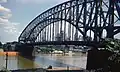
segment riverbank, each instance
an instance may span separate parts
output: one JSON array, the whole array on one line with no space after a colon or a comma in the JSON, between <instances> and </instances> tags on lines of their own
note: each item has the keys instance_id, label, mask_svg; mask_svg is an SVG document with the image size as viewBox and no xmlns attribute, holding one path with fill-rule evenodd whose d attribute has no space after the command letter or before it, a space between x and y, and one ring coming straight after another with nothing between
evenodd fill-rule
<instances>
[{"instance_id":1,"label":"riverbank","mask_svg":"<svg viewBox=\"0 0 120 72\"><path fill-rule=\"evenodd\" d=\"M46 69L46 72L83 72L84 69L75 67L55 67L51 69Z\"/></svg>"},{"instance_id":2,"label":"riverbank","mask_svg":"<svg viewBox=\"0 0 120 72\"><path fill-rule=\"evenodd\" d=\"M50 69L37 68L33 69L23 69L15 70L11 70L11 72L83 72L84 70L85 69L77 68L71 68L73 67L69 68L57 67Z\"/></svg>"},{"instance_id":3,"label":"riverbank","mask_svg":"<svg viewBox=\"0 0 120 72\"><path fill-rule=\"evenodd\" d=\"M11 72L46 72L46 70L42 68L36 68L32 69L21 69L15 70L11 70Z\"/></svg>"}]
</instances>

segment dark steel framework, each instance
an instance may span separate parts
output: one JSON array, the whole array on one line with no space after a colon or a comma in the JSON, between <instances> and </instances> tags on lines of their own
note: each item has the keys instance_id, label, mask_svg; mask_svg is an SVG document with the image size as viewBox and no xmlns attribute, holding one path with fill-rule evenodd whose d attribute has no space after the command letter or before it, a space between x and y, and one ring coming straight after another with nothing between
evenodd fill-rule
<instances>
[{"instance_id":1,"label":"dark steel framework","mask_svg":"<svg viewBox=\"0 0 120 72\"><path fill-rule=\"evenodd\" d=\"M18 41L24 43L30 43L41 42L58 41L80 41L80 34L82 37L82 41L87 41L88 37L88 32L89 34L89 36L93 38L94 39L89 39L96 42L102 41L101 40L103 37L104 32L106 32L107 35L105 36L108 38L114 38L114 34L115 35L120 32L120 26L115 26L115 24L117 24L119 20L118 16L115 12L114 10L116 9L114 5L114 0L71 0L66 2L65 2L54 7L44 12L38 16L28 24L26 28L23 31L19 37ZM93 37L91 36L94 35Z\"/></svg>"}]
</instances>

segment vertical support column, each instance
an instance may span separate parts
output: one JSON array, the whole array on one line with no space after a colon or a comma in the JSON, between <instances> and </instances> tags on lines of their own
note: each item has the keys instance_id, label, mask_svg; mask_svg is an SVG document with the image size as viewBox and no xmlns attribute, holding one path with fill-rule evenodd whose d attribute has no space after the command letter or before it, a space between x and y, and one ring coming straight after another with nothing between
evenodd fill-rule
<instances>
[{"instance_id":1,"label":"vertical support column","mask_svg":"<svg viewBox=\"0 0 120 72\"><path fill-rule=\"evenodd\" d=\"M45 29L45 33L44 31L45 35L44 33L45 39L45 41L47 41L46 36L46 27Z\"/></svg>"},{"instance_id":2,"label":"vertical support column","mask_svg":"<svg viewBox=\"0 0 120 72\"><path fill-rule=\"evenodd\" d=\"M79 22L78 18L79 14L79 9L78 0L76 0L76 26L78 29L78 20ZM75 37L75 41L79 40L78 39L78 30L76 28Z\"/></svg>"},{"instance_id":3,"label":"vertical support column","mask_svg":"<svg viewBox=\"0 0 120 72\"><path fill-rule=\"evenodd\" d=\"M97 35L98 23L98 7L99 9L98 4L98 0L95 0L95 7L96 5L95 12L95 24L94 28L95 26L94 37L94 41L97 42Z\"/></svg>"},{"instance_id":4,"label":"vertical support column","mask_svg":"<svg viewBox=\"0 0 120 72\"><path fill-rule=\"evenodd\" d=\"M47 41L49 41L49 25L47 27ZM49 18L48 16L47 20L48 18L47 24L49 24ZM49 11L48 14L49 16Z\"/></svg>"},{"instance_id":5,"label":"vertical support column","mask_svg":"<svg viewBox=\"0 0 120 72\"><path fill-rule=\"evenodd\" d=\"M51 31L52 30L51 27L52 23L51 25L51 18L53 17L50 17L49 25L50 27L50 42L52 37L51 34L52 36ZM52 11L51 9L50 12L50 16L52 12Z\"/></svg>"},{"instance_id":6,"label":"vertical support column","mask_svg":"<svg viewBox=\"0 0 120 72\"><path fill-rule=\"evenodd\" d=\"M51 29L52 31L51 26L53 24L48 24L50 25L50 42L52 37L51 34ZM51 19L50 22L51 23Z\"/></svg>"},{"instance_id":7,"label":"vertical support column","mask_svg":"<svg viewBox=\"0 0 120 72\"><path fill-rule=\"evenodd\" d=\"M50 27L49 23L50 23L49 17L48 18L48 22L47 20L48 27L47 25L48 29L48 42L50 39ZM48 14L49 15L49 11Z\"/></svg>"},{"instance_id":8,"label":"vertical support column","mask_svg":"<svg viewBox=\"0 0 120 72\"><path fill-rule=\"evenodd\" d=\"M74 26L72 26L72 39L74 42ZM73 24L75 21L74 20L75 16L74 15L75 7L73 7Z\"/></svg>"},{"instance_id":9,"label":"vertical support column","mask_svg":"<svg viewBox=\"0 0 120 72\"><path fill-rule=\"evenodd\" d=\"M48 41L50 41L50 25L48 25Z\"/></svg>"},{"instance_id":10,"label":"vertical support column","mask_svg":"<svg viewBox=\"0 0 120 72\"><path fill-rule=\"evenodd\" d=\"M37 41L37 42L41 42L39 41L40 35L40 34L38 34Z\"/></svg>"},{"instance_id":11,"label":"vertical support column","mask_svg":"<svg viewBox=\"0 0 120 72\"><path fill-rule=\"evenodd\" d=\"M49 29L47 25L47 40L48 42L48 36L49 30L48 29Z\"/></svg>"},{"instance_id":12,"label":"vertical support column","mask_svg":"<svg viewBox=\"0 0 120 72\"><path fill-rule=\"evenodd\" d=\"M44 41L44 30L42 30L42 41Z\"/></svg>"},{"instance_id":13,"label":"vertical support column","mask_svg":"<svg viewBox=\"0 0 120 72\"><path fill-rule=\"evenodd\" d=\"M65 20L64 23L64 42L66 39L66 22ZM66 10L66 3L65 6L65 19L66 21L66 15L67 17L66 13L67 15Z\"/></svg>"},{"instance_id":14,"label":"vertical support column","mask_svg":"<svg viewBox=\"0 0 120 72\"><path fill-rule=\"evenodd\" d=\"M60 33L59 28L59 21L58 21L55 26L56 29L55 32L57 38L57 32ZM58 12L58 18L60 18L59 15L60 17L60 12ZM59 6L58 8L57 6L57 12L58 10Z\"/></svg>"},{"instance_id":15,"label":"vertical support column","mask_svg":"<svg viewBox=\"0 0 120 72\"><path fill-rule=\"evenodd\" d=\"M94 7L95 7L95 3L90 3L90 14L88 19L88 22L87 22L88 24L87 24L87 28L89 26L89 27L92 27L91 21L92 22L92 14L94 10ZM92 30L90 29L90 36L91 38L93 37L91 36L92 34L91 33L92 33ZM91 25L90 25L91 24Z\"/></svg>"},{"instance_id":16,"label":"vertical support column","mask_svg":"<svg viewBox=\"0 0 120 72\"><path fill-rule=\"evenodd\" d=\"M114 4L113 0L109 0L110 4L109 2L109 10L110 8L109 15L109 23L107 31L107 37L110 38L114 38L114 34L113 36L114 30Z\"/></svg>"},{"instance_id":17,"label":"vertical support column","mask_svg":"<svg viewBox=\"0 0 120 72\"><path fill-rule=\"evenodd\" d=\"M54 25L54 21L53 23L53 31L52 36L52 40L53 42L55 37L54 36L54 28L55 30Z\"/></svg>"},{"instance_id":18,"label":"vertical support column","mask_svg":"<svg viewBox=\"0 0 120 72\"><path fill-rule=\"evenodd\" d=\"M101 41L102 37L103 30L100 30L100 29L102 26L102 12L103 14L102 9L102 4L103 0L100 0L99 3L100 10L98 11L100 12L99 17L100 15L99 20L99 28L100 26L99 31L99 41Z\"/></svg>"},{"instance_id":19,"label":"vertical support column","mask_svg":"<svg viewBox=\"0 0 120 72\"><path fill-rule=\"evenodd\" d=\"M68 39L71 40L71 25L70 23L69 25L68 28L69 26L68 33ZM71 9L72 3L70 1L70 9L69 16L70 22L71 24Z\"/></svg>"},{"instance_id":20,"label":"vertical support column","mask_svg":"<svg viewBox=\"0 0 120 72\"><path fill-rule=\"evenodd\" d=\"M55 33L54 29L55 31L54 22L55 15L53 15L53 28L52 33L53 31L52 37L52 41L54 41L54 36L55 38L54 31ZM55 13L55 8L54 11Z\"/></svg>"},{"instance_id":21,"label":"vertical support column","mask_svg":"<svg viewBox=\"0 0 120 72\"><path fill-rule=\"evenodd\" d=\"M60 25L61 23L60 30L60 36L62 32L62 24L63 26L62 22L63 14L62 8L62 4L61 6L61 18Z\"/></svg>"},{"instance_id":22,"label":"vertical support column","mask_svg":"<svg viewBox=\"0 0 120 72\"><path fill-rule=\"evenodd\" d=\"M85 42L86 34L86 27L87 29L86 24L86 13L87 15L86 11L87 12L86 8L87 10L87 6L86 3L87 5L86 0L84 0L84 5L83 3L84 8L84 12L83 19L84 17L83 23L84 27L83 32L84 32L83 39Z\"/></svg>"},{"instance_id":23,"label":"vertical support column","mask_svg":"<svg viewBox=\"0 0 120 72\"><path fill-rule=\"evenodd\" d=\"M40 31L40 43L42 40L42 35Z\"/></svg>"}]
</instances>

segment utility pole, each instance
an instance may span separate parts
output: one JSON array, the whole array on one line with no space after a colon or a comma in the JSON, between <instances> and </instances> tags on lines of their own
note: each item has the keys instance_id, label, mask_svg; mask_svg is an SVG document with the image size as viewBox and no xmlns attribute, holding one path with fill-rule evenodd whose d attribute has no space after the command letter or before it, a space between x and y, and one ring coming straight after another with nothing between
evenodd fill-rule
<instances>
[{"instance_id":1,"label":"utility pole","mask_svg":"<svg viewBox=\"0 0 120 72\"><path fill-rule=\"evenodd\" d=\"M8 52L6 52L6 68L7 70L8 60Z\"/></svg>"}]
</instances>

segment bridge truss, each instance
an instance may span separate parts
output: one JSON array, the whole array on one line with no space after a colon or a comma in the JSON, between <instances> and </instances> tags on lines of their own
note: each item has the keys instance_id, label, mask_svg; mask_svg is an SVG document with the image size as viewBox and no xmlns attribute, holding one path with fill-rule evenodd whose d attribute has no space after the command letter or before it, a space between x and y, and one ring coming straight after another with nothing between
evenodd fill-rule
<instances>
[{"instance_id":1,"label":"bridge truss","mask_svg":"<svg viewBox=\"0 0 120 72\"><path fill-rule=\"evenodd\" d=\"M18 41L22 43L30 43L47 42L58 41L65 42L70 41L68 42L75 41L91 41L98 42L102 40L102 39L106 37L109 38L114 38L114 34L115 35L120 32L120 26L117 26L115 25L119 23L119 18L117 13L116 12L116 8L114 4L113 0L72 0L65 2L49 9L41 14L31 21L23 31L19 37Z\"/></svg>"}]
</instances>

